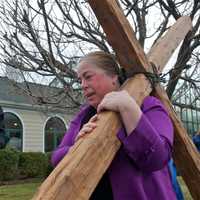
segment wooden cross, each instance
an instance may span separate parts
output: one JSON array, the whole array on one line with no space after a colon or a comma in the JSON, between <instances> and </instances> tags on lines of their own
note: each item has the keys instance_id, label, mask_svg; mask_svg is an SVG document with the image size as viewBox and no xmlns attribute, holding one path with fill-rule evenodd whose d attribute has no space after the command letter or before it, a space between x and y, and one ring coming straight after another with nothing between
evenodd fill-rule
<instances>
[{"instance_id":1,"label":"wooden cross","mask_svg":"<svg viewBox=\"0 0 200 200\"><path fill-rule=\"evenodd\" d=\"M68 153L43 183L33 198L33 200L87 200L95 188L102 176L109 166L120 146L120 142L115 135L121 126L120 119L116 113L107 111L99 114L98 126L93 132L83 139L78 140ZM168 31L166 35L157 42L146 57L141 47L136 39L133 31L116 0L89 0L88 2L94 11L107 36L108 41L115 51L119 62L126 70L129 73L146 71L150 72L152 71L150 62L154 64L159 72L161 71L175 49L191 28L191 22L188 16L180 18L172 28ZM172 106L165 92L159 84L157 84L154 93L164 104L173 122L175 133L175 147L174 156L175 162L189 189L194 199L194 200L200 200L200 192L199 188L200 182L200 159L199 155L182 124L180 120L177 118ZM141 105L145 97L149 95L152 90L151 85L147 79L143 74L138 74L126 81L122 88L128 91L136 100L139 105Z\"/></svg>"}]
</instances>

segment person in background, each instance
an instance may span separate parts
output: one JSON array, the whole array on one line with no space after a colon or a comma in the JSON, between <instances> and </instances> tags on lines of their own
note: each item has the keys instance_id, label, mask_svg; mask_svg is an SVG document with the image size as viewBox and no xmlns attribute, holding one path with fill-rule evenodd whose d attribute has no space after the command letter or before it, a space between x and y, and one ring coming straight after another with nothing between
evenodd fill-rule
<instances>
[{"instance_id":1,"label":"person in background","mask_svg":"<svg viewBox=\"0 0 200 200\"><path fill-rule=\"evenodd\" d=\"M171 179L174 190L176 194L177 200L184 200L184 196L180 185L177 179L177 170L174 162L173 159L171 159L168 164L171 176Z\"/></svg>"},{"instance_id":2,"label":"person in background","mask_svg":"<svg viewBox=\"0 0 200 200\"><path fill-rule=\"evenodd\" d=\"M183 193L181 189L180 185L177 179L177 172L176 167L172 159L171 159L169 163L168 162L170 172L171 174L172 181L173 187L176 193L177 199L178 200L183 200L184 198ZM196 131L198 132L192 137L192 140L196 147L199 152L200 152L200 131Z\"/></svg>"},{"instance_id":3,"label":"person in background","mask_svg":"<svg viewBox=\"0 0 200 200\"><path fill-rule=\"evenodd\" d=\"M177 179L177 170L175 164L172 159L171 159L169 163L168 164L171 176L173 187L176 193L177 199L178 200L184 200L184 196L179 183ZM198 151L200 152L200 129L192 138L193 142L195 145Z\"/></svg>"},{"instance_id":4,"label":"person in background","mask_svg":"<svg viewBox=\"0 0 200 200\"><path fill-rule=\"evenodd\" d=\"M192 138L193 141L198 151L200 152L200 129Z\"/></svg>"},{"instance_id":5,"label":"person in background","mask_svg":"<svg viewBox=\"0 0 200 200\"><path fill-rule=\"evenodd\" d=\"M4 115L1 105L0 107L0 149L4 148L6 144L5 134L4 125Z\"/></svg>"},{"instance_id":6,"label":"person in background","mask_svg":"<svg viewBox=\"0 0 200 200\"><path fill-rule=\"evenodd\" d=\"M80 81L83 92L87 102L79 111L72 121L69 128L57 149L52 153L52 163L55 167L68 152L78 139L90 133L97 127L98 115L105 110L110 110L119 113L123 124L122 128L118 131L117 136L121 143L121 147L116 154L114 159L108 169L105 173L92 194L90 200L104 199L109 200L175 200L176 196L173 189L168 168L168 163L171 158L173 139L173 127L170 119L162 103L157 98L150 96L146 96L140 108L134 98L129 95L125 90L119 90L121 84L120 69L113 55L100 51L96 51L88 54L79 61L77 74Z\"/></svg>"}]
</instances>

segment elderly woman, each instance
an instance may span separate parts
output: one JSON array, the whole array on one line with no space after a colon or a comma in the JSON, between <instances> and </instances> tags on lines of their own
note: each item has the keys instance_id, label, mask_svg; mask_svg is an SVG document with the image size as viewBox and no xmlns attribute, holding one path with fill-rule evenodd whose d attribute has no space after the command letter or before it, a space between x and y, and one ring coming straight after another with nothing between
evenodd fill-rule
<instances>
[{"instance_id":1,"label":"elderly woman","mask_svg":"<svg viewBox=\"0 0 200 200\"><path fill-rule=\"evenodd\" d=\"M167 164L171 157L173 138L173 127L168 115L160 101L154 97L149 96L145 98L141 107L138 106L134 99L125 91L118 91L120 84L120 71L117 63L111 54L99 51L88 54L82 58L78 66L78 76L80 80L83 92L87 102L82 108L72 121L70 126L58 148L53 152L52 159L52 163L55 167L59 162L67 153L71 146L81 137L85 134L89 134L96 126L96 122L98 119L98 113L104 110L111 110L119 113L123 123L123 127L118 131L117 136L122 144L113 161L97 186L90 199L95 200L101 199L112 200L172 200L176 199L173 189Z\"/></svg>"}]
</instances>

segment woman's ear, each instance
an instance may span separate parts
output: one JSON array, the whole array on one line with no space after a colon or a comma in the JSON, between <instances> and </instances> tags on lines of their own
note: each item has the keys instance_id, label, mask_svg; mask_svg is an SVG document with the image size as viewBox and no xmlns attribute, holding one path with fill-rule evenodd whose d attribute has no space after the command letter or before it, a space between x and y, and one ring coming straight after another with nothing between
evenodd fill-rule
<instances>
[{"instance_id":1,"label":"woman's ear","mask_svg":"<svg viewBox=\"0 0 200 200\"><path fill-rule=\"evenodd\" d=\"M119 87L119 82L118 75L113 75L112 80L112 84L114 85L118 85Z\"/></svg>"}]
</instances>

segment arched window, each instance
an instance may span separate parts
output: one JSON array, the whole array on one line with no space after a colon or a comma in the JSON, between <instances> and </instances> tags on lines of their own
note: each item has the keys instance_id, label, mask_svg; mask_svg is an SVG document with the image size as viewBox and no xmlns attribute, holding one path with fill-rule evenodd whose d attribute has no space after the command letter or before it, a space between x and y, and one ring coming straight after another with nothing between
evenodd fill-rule
<instances>
[{"instance_id":1,"label":"arched window","mask_svg":"<svg viewBox=\"0 0 200 200\"><path fill-rule=\"evenodd\" d=\"M16 115L10 112L5 112L4 115L4 121L6 137L7 141L7 145L5 146L15 148L20 151L22 151L22 143L23 129L21 121Z\"/></svg>"},{"instance_id":2,"label":"arched window","mask_svg":"<svg viewBox=\"0 0 200 200\"><path fill-rule=\"evenodd\" d=\"M47 122L45 128L45 152L48 152L54 150L59 144L60 143L63 136L66 131L66 128L64 123L60 118L56 117L51 117Z\"/></svg>"}]
</instances>

